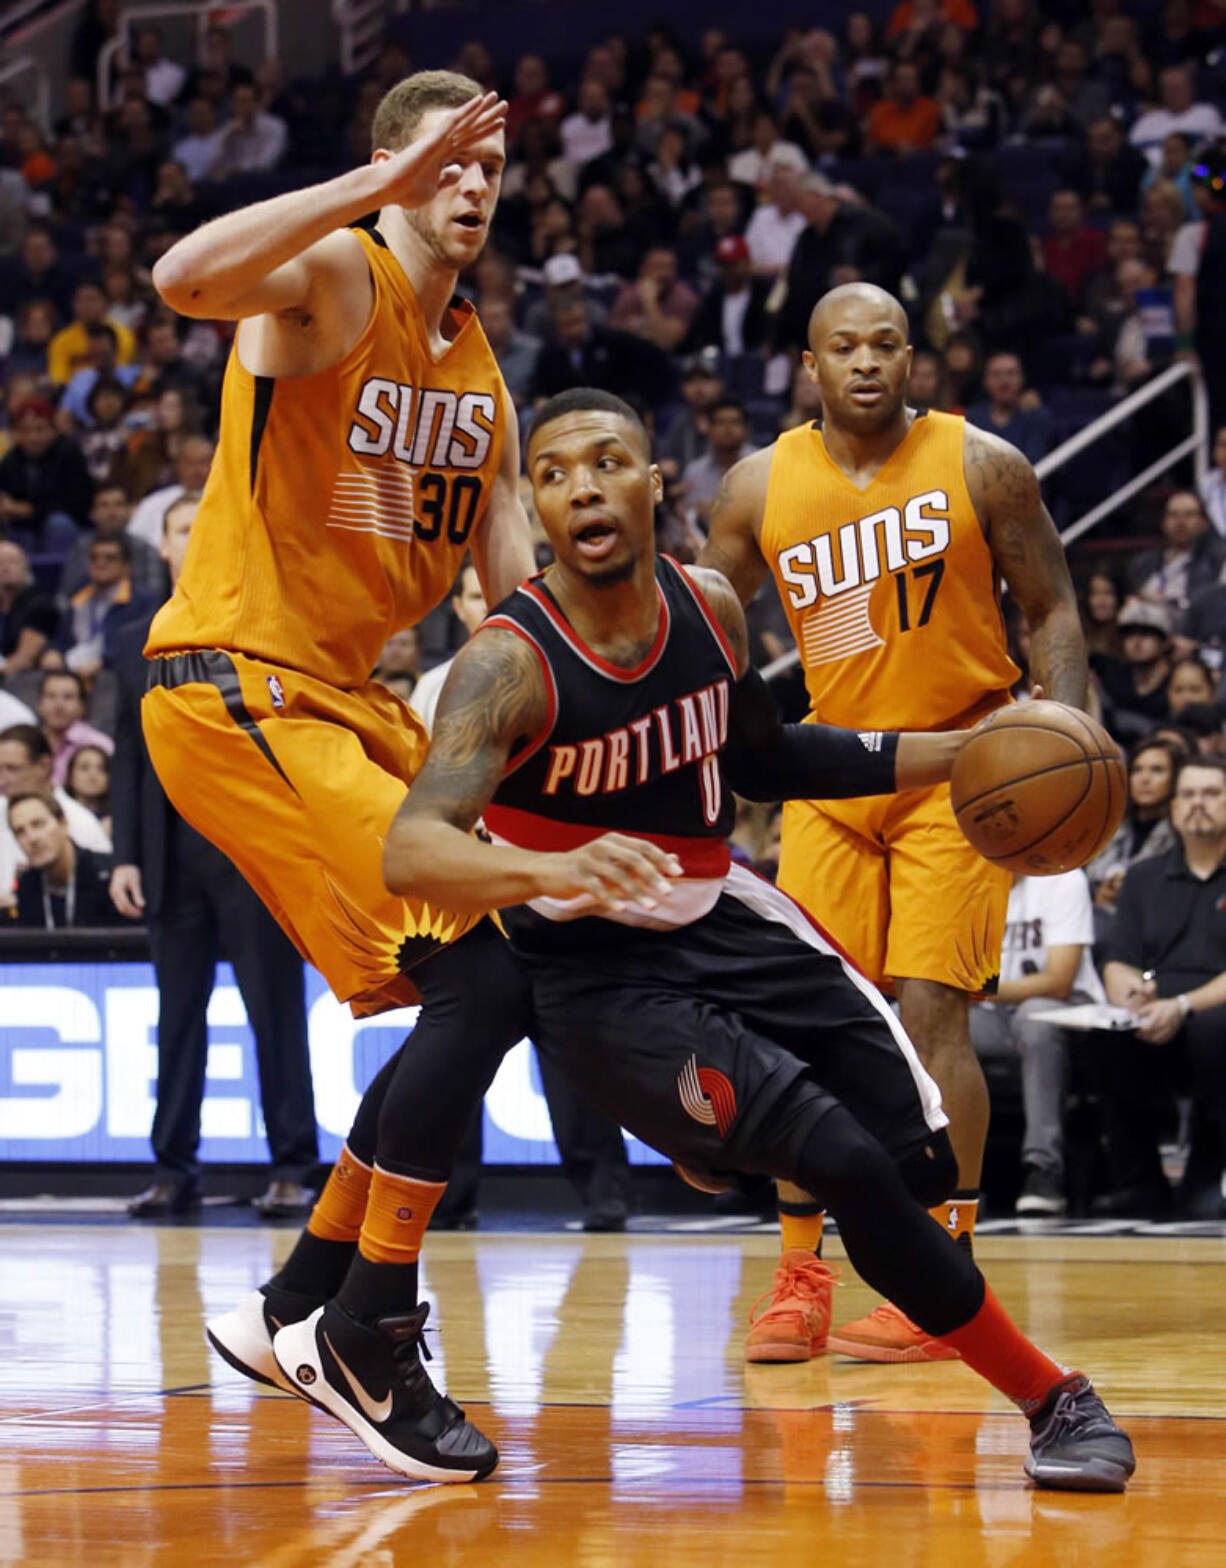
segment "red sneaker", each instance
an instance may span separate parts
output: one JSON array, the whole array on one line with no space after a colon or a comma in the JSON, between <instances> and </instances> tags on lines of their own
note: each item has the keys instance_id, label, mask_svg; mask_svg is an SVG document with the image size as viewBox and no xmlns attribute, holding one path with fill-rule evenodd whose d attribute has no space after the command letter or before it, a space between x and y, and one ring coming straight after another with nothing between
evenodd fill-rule
<instances>
[{"instance_id":1,"label":"red sneaker","mask_svg":"<svg viewBox=\"0 0 1226 1568\"><path fill-rule=\"evenodd\" d=\"M828 1350L862 1361L882 1363L911 1363L962 1359L957 1350L931 1337L893 1304L885 1302L865 1317L841 1327L828 1337Z\"/></svg>"},{"instance_id":2,"label":"red sneaker","mask_svg":"<svg viewBox=\"0 0 1226 1568\"><path fill-rule=\"evenodd\" d=\"M825 1351L831 1315L832 1290L840 1270L820 1260L808 1249L792 1249L782 1254L772 1288L759 1297L751 1309L744 1358L749 1362L804 1362Z\"/></svg>"}]
</instances>

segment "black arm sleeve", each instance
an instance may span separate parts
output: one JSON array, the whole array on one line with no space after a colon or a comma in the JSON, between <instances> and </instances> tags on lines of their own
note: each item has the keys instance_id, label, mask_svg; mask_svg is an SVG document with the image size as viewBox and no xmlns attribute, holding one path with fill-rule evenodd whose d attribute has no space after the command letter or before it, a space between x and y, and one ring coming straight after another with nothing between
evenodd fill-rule
<instances>
[{"instance_id":1,"label":"black arm sleeve","mask_svg":"<svg viewBox=\"0 0 1226 1568\"><path fill-rule=\"evenodd\" d=\"M892 793L895 789L895 760L899 736L891 732L859 732L818 724L782 724L774 699L758 671L751 668L733 689L729 718L729 738L720 761L725 778L731 790L749 800L774 801L793 798L830 799Z\"/></svg>"}]
</instances>

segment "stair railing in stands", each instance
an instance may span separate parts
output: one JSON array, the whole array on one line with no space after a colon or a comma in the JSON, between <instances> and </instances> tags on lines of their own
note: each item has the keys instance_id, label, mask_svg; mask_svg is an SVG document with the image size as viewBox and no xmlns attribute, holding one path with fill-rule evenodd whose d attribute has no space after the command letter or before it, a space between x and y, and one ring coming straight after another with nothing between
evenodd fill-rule
<instances>
[{"instance_id":1,"label":"stair railing in stands","mask_svg":"<svg viewBox=\"0 0 1226 1568\"><path fill-rule=\"evenodd\" d=\"M9 43L20 35L23 41L39 29L40 24L55 20L65 13L83 9L87 0L8 0L0 12L0 42Z\"/></svg>"},{"instance_id":2,"label":"stair railing in stands","mask_svg":"<svg viewBox=\"0 0 1226 1568\"><path fill-rule=\"evenodd\" d=\"M392 0L332 0L332 15L340 33L340 62L342 73L347 76L355 74L370 65L378 54L387 21L394 10L403 8L392 5Z\"/></svg>"},{"instance_id":3,"label":"stair railing in stands","mask_svg":"<svg viewBox=\"0 0 1226 1568\"><path fill-rule=\"evenodd\" d=\"M117 34L104 44L98 54L96 95L98 104L105 109L114 107L111 91L111 70L116 54L127 46L132 32L143 23L173 16L194 17L197 23L198 49L201 53L216 8L196 0L154 0L154 3L124 7L119 13ZM255 12L262 16L265 30L263 59L278 59L278 15L275 0L229 0L224 9L229 20L238 12Z\"/></svg>"},{"instance_id":4,"label":"stair railing in stands","mask_svg":"<svg viewBox=\"0 0 1226 1568\"><path fill-rule=\"evenodd\" d=\"M4 96L4 84L29 74L33 76L33 100L30 107L33 118L45 133L50 130L50 83L46 70L35 57L27 55L21 55L10 58L0 65L0 101Z\"/></svg>"},{"instance_id":5,"label":"stair railing in stands","mask_svg":"<svg viewBox=\"0 0 1226 1568\"><path fill-rule=\"evenodd\" d=\"M1179 360L1050 452L1035 465L1037 477L1043 481L1128 418L1184 380L1192 382L1192 432L1062 531L1061 540L1067 546L1121 507L1162 474L1189 455L1193 457L1196 483L1198 487L1207 470L1209 438L1208 402L1202 375L1191 361ZM794 647L761 670L764 679L775 679L792 669L800 659Z\"/></svg>"}]
</instances>

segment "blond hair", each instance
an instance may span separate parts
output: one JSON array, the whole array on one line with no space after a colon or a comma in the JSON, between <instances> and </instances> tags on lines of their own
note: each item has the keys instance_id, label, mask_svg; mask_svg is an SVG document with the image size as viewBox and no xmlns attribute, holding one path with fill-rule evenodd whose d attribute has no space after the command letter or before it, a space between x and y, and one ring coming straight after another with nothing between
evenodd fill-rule
<instances>
[{"instance_id":1,"label":"blond hair","mask_svg":"<svg viewBox=\"0 0 1226 1568\"><path fill-rule=\"evenodd\" d=\"M433 108L456 108L481 95L484 90L477 81L460 73L444 70L430 70L414 73L389 90L379 103L372 120L372 149L399 150L413 140L424 113Z\"/></svg>"}]
</instances>

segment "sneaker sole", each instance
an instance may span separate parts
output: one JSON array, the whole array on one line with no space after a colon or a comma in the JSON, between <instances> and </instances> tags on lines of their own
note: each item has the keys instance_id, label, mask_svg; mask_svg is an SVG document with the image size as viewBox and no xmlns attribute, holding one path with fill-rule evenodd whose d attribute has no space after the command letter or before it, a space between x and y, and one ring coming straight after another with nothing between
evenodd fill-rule
<instances>
[{"instance_id":1,"label":"sneaker sole","mask_svg":"<svg viewBox=\"0 0 1226 1568\"><path fill-rule=\"evenodd\" d=\"M1058 1490L1100 1493L1123 1493L1135 1467L1135 1460L1130 1464L1099 1458L1075 1462L1049 1461L1037 1461L1029 1453L1024 1463L1025 1472L1039 1488Z\"/></svg>"},{"instance_id":2,"label":"sneaker sole","mask_svg":"<svg viewBox=\"0 0 1226 1568\"><path fill-rule=\"evenodd\" d=\"M360 1439L374 1457L395 1473L416 1480L458 1484L482 1479L497 1466L498 1455L487 1469L446 1468L415 1459L393 1445L342 1395L332 1388L324 1372L316 1344L316 1327L323 1311L322 1307L301 1323L287 1326L275 1336L273 1351L280 1371L294 1386L294 1392L342 1422ZM304 1383L298 1376L304 1368L314 1375Z\"/></svg>"},{"instance_id":3,"label":"sneaker sole","mask_svg":"<svg viewBox=\"0 0 1226 1568\"><path fill-rule=\"evenodd\" d=\"M825 1354L828 1342L824 1338L807 1343L800 1341L768 1341L760 1343L745 1342L745 1358L746 1363L803 1363Z\"/></svg>"},{"instance_id":4,"label":"sneaker sole","mask_svg":"<svg viewBox=\"0 0 1226 1568\"><path fill-rule=\"evenodd\" d=\"M859 1361L884 1364L911 1364L915 1363L962 1360L960 1354L950 1347L938 1346L931 1348L924 1344L899 1348L842 1338L836 1334L831 1334L827 1341L828 1351Z\"/></svg>"},{"instance_id":5,"label":"sneaker sole","mask_svg":"<svg viewBox=\"0 0 1226 1568\"><path fill-rule=\"evenodd\" d=\"M1019 1199L1015 1207L1015 1215L1023 1216L1058 1218L1067 1215L1067 1202L1058 1203L1053 1200L1030 1198Z\"/></svg>"},{"instance_id":6,"label":"sneaker sole","mask_svg":"<svg viewBox=\"0 0 1226 1568\"><path fill-rule=\"evenodd\" d=\"M299 1391L285 1376L276 1362L271 1342L264 1331L262 1335L250 1320L251 1308L239 1307L206 1323L206 1338L218 1355L230 1366L254 1382L294 1395L299 1395Z\"/></svg>"}]
</instances>

